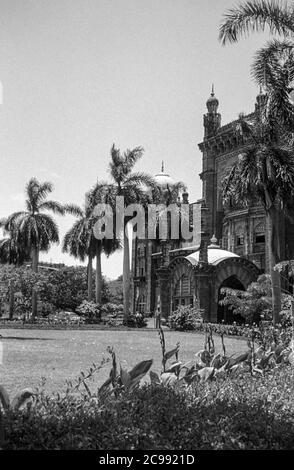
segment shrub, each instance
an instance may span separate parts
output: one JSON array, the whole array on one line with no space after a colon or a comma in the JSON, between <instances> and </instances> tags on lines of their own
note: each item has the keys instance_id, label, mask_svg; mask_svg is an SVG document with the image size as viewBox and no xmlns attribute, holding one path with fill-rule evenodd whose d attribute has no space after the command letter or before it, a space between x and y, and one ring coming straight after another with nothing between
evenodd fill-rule
<instances>
[{"instance_id":1,"label":"shrub","mask_svg":"<svg viewBox=\"0 0 294 470\"><path fill-rule=\"evenodd\" d=\"M236 317L236 320L239 317L244 319L248 324L258 323L261 321L268 321L272 320L272 300L271 277L267 274L263 274L258 277L257 281L250 284L246 291L238 290L230 288L222 288L221 291L224 297L220 302L220 304L228 307ZM291 316L290 312L292 296L284 293L282 293L282 321L286 324L291 322Z\"/></svg>"},{"instance_id":2,"label":"shrub","mask_svg":"<svg viewBox=\"0 0 294 470\"><path fill-rule=\"evenodd\" d=\"M123 314L123 305L121 304L116 304L110 302L103 304L99 305L99 309L101 317L106 316L112 317L114 318L118 316Z\"/></svg>"},{"instance_id":3,"label":"shrub","mask_svg":"<svg viewBox=\"0 0 294 470\"><path fill-rule=\"evenodd\" d=\"M84 317L87 323L96 323L100 321L101 317L99 305L93 302L90 302L86 300L85 300L76 308L76 313Z\"/></svg>"},{"instance_id":4,"label":"shrub","mask_svg":"<svg viewBox=\"0 0 294 470\"><path fill-rule=\"evenodd\" d=\"M143 314L136 312L138 313L133 313L129 315L127 320L124 324L129 327L134 328L140 328L145 327L147 326L147 322Z\"/></svg>"},{"instance_id":5,"label":"shrub","mask_svg":"<svg viewBox=\"0 0 294 470\"><path fill-rule=\"evenodd\" d=\"M186 389L167 387L160 385L147 385L116 397L112 395L101 398L98 405L96 400L85 395L81 397L69 395L64 397L50 396L41 396L38 402L30 412L12 411L5 416L6 438L4 449L9 450L35 449L39 450L54 449L132 450L136 449L179 450L215 450L224 449L241 450L264 449L293 449L294 435L294 370L286 368L272 372L271 376L253 378L249 376L216 380L209 385L198 383Z\"/></svg>"},{"instance_id":6,"label":"shrub","mask_svg":"<svg viewBox=\"0 0 294 470\"><path fill-rule=\"evenodd\" d=\"M197 328L197 324L201 321L201 316L199 310L197 309L186 306L180 306L177 310L172 313L169 318L170 324L171 327L179 331L194 330Z\"/></svg>"}]
</instances>

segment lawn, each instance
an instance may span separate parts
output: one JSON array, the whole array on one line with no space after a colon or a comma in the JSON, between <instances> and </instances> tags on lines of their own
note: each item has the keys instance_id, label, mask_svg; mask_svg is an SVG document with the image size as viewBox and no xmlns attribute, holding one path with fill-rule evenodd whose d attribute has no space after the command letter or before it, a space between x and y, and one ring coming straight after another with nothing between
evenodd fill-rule
<instances>
[{"instance_id":1,"label":"lawn","mask_svg":"<svg viewBox=\"0 0 294 470\"><path fill-rule=\"evenodd\" d=\"M85 371L93 362L99 363L103 356L109 357L106 351L107 346L113 346L123 367L130 368L140 360L154 358L153 370L160 371L161 367L161 352L158 334L155 330L133 330L123 331L101 330L92 331L78 330L30 330L2 329L0 332L2 336L3 360L0 366L0 384L4 385L11 394L25 387L34 387L40 385L42 377L46 377L46 391L63 391L66 379L74 379L81 371ZM203 348L204 335L197 333L183 333L166 330L165 334L167 350L172 349L179 340L181 344L179 358L182 362L189 362L198 350ZM246 342L240 339L225 338L225 343L228 354L243 352L247 349ZM97 378L98 382L102 383L108 376L110 366L106 365ZM221 345L219 337L214 337L217 352L221 350Z\"/></svg>"}]
</instances>

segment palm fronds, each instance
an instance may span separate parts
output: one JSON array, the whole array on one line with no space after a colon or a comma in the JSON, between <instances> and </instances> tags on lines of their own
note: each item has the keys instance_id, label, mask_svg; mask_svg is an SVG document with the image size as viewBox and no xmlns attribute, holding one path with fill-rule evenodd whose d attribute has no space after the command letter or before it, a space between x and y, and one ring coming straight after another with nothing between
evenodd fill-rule
<instances>
[{"instance_id":1,"label":"palm fronds","mask_svg":"<svg viewBox=\"0 0 294 470\"><path fill-rule=\"evenodd\" d=\"M244 2L235 8L229 9L225 14L220 27L219 36L220 42L224 45L228 43L235 43L242 37L246 37L251 32L264 32L267 26L270 33L275 34L282 35L286 37L292 36L294 32L294 14L293 7L279 1L254 0Z\"/></svg>"}]
</instances>

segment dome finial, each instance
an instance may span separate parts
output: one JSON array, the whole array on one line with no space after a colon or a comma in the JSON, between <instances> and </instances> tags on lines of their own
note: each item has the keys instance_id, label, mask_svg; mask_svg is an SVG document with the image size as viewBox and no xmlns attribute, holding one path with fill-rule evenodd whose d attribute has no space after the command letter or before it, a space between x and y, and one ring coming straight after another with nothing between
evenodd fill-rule
<instances>
[{"instance_id":1,"label":"dome finial","mask_svg":"<svg viewBox=\"0 0 294 470\"><path fill-rule=\"evenodd\" d=\"M209 113L213 113L211 114L217 113L217 111L219 103L218 99L215 97L214 88L214 83L212 83L211 93L206 103L207 108Z\"/></svg>"},{"instance_id":2,"label":"dome finial","mask_svg":"<svg viewBox=\"0 0 294 470\"><path fill-rule=\"evenodd\" d=\"M208 248L220 248L218 244L218 241L214 233L212 237L210 240L210 244Z\"/></svg>"},{"instance_id":3,"label":"dome finial","mask_svg":"<svg viewBox=\"0 0 294 470\"><path fill-rule=\"evenodd\" d=\"M214 233L213 235L210 241L211 241L212 244L217 244L217 240L218 241Z\"/></svg>"},{"instance_id":4,"label":"dome finial","mask_svg":"<svg viewBox=\"0 0 294 470\"><path fill-rule=\"evenodd\" d=\"M164 173L164 161L162 160L161 172Z\"/></svg>"}]
</instances>

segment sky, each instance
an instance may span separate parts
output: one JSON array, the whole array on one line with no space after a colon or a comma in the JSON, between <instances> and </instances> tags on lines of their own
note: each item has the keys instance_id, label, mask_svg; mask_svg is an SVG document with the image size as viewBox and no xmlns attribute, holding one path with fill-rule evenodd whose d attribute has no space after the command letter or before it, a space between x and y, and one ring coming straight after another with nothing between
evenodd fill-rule
<instances>
[{"instance_id":1,"label":"sky","mask_svg":"<svg viewBox=\"0 0 294 470\"><path fill-rule=\"evenodd\" d=\"M49 180L55 185L51 198L62 202L83 205L85 192L99 180L109 179L108 168L111 147L114 142L122 150L139 146L144 147L144 156L135 169L153 174L158 173L164 159L165 169L176 181L184 181L188 188L190 203L201 197L201 153L197 146L203 137L203 115L213 82L223 124L237 118L239 112L252 112L258 90L250 75L250 66L255 52L268 38L265 34L253 35L237 44L224 47L218 42L218 29L224 12L237 3L231 0L0 0L0 96L2 88L2 103L0 107L0 150L1 168L0 191L0 219L24 207L24 187L33 175L41 181ZM103 273L110 278L115 278L122 273L122 252L102 260ZM41 260L75 265L80 262L62 252L60 246L53 246L49 253L41 255ZM74 216L56 217L60 230L60 239L75 221Z\"/></svg>"}]
</instances>

